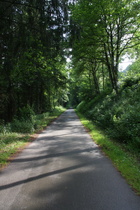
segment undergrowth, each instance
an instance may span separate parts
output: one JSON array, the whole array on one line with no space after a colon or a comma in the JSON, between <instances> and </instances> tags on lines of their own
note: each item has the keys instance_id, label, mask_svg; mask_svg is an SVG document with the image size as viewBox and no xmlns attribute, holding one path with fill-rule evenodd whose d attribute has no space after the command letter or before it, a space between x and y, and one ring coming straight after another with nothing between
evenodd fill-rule
<instances>
[{"instance_id":1,"label":"undergrowth","mask_svg":"<svg viewBox=\"0 0 140 210\"><path fill-rule=\"evenodd\" d=\"M130 186L140 195L140 165L136 155L135 157L133 154L125 150L125 148L119 143L115 141L111 140L107 136L105 133L90 121L86 119L83 115L78 112L77 113L78 115L81 120L81 121L86 128L88 129L91 136L94 139L95 143L99 145L105 153L112 161L115 166L122 175L127 181Z\"/></svg>"},{"instance_id":2,"label":"undergrowth","mask_svg":"<svg viewBox=\"0 0 140 210\"><path fill-rule=\"evenodd\" d=\"M104 130L109 137L113 139L126 146L127 149L132 151L132 149L134 153L140 154L140 96L140 82L136 81L138 83L134 84L133 84L131 80L128 81L132 83L130 87L124 83L117 96L114 91L109 95L102 93L99 94L89 101L82 101L77 107L78 112L82 113L85 117L93 122L99 127Z\"/></svg>"},{"instance_id":3,"label":"undergrowth","mask_svg":"<svg viewBox=\"0 0 140 210\"><path fill-rule=\"evenodd\" d=\"M33 115L31 118L27 119L22 118L22 120L16 119L12 122L6 125L2 124L0 126L0 168L1 168L6 165L9 161L9 158L17 152L20 148L24 148L28 143L32 141L32 134L36 133L42 130L56 118L63 112L66 110L62 107L56 107L54 111L49 113L49 112L38 115Z\"/></svg>"}]
</instances>

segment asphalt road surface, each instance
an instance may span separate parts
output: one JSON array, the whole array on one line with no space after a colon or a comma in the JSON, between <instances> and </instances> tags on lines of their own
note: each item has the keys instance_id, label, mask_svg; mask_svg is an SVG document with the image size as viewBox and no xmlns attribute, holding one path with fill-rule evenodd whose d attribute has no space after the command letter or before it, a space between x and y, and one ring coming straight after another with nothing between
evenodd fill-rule
<instances>
[{"instance_id":1,"label":"asphalt road surface","mask_svg":"<svg viewBox=\"0 0 140 210\"><path fill-rule=\"evenodd\" d=\"M25 209L30 210L140 210L140 197L136 195L121 176L119 172L115 169L110 160L104 156L96 144L92 140L84 128L73 110L70 109L65 112L44 131L39 136L36 140L32 143L6 168L0 173L0 210L21 210Z\"/></svg>"}]
</instances>

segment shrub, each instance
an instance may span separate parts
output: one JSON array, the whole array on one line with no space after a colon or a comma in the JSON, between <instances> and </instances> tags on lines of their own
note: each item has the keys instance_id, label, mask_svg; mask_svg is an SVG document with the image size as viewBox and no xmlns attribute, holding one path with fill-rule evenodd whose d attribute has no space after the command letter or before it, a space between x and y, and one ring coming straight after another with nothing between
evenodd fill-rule
<instances>
[{"instance_id":1,"label":"shrub","mask_svg":"<svg viewBox=\"0 0 140 210\"><path fill-rule=\"evenodd\" d=\"M140 87L139 83L132 82L132 83L126 86L125 87L125 88L120 91L119 95L116 95L113 93L109 95L99 96L94 98L91 102L87 103L86 102L82 102L78 105L77 110L83 114L89 119L102 128L106 130L107 133L110 137L115 139L120 142L131 145L136 148L140 148L140 96L139 98L140 92Z\"/></svg>"},{"instance_id":2,"label":"shrub","mask_svg":"<svg viewBox=\"0 0 140 210\"><path fill-rule=\"evenodd\" d=\"M32 122L30 121L24 121L26 120L22 121L24 120L21 121L16 119L15 118L11 124L11 128L12 132L23 133L32 133L34 130L34 126Z\"/></svg>"},{"instance_id":3,"label":"shrub","mask_svg":"<svg viewBox=\"0 0 140 210\"><path fill-rule=\"evenodd\" d=\"M11 131L11 124L10 123L6 124L5 125L3 121L0 125L0 133L4 134L12 132Z\"/></svg>"},{"instance_id":4,"label":"shrub","mask_svg":"<svg viewBox=\"0 0 140 210\"><path fill-rule=\"evenodd\" d=\"M84 115L87 110L87 105L86 101L82 101L77 107L77 110L80 112L84 113Z\"/></svg>"},{"instance_id":5,"label":"shrub","mask_svg":"<svg viewBox=\"0 0 140 210\"><path fill-rule=\"evenodd\" d=\"M138 84L140 81L140 77L136 78L129 77L125 79L122 86L122 89L124 89L128 87L131 87Z\"/></svg>"},{"instance_id":6,"label":"shrub","mask_svg":"<svg viewBox=\"0 0 140 210\"><path fill-rule=\"evenodd\" d=\"M18 117L17 118L22 121L31 121L33 124L34 120L35 114L32 108L28 105L27 106L19 109Z\"/></svg>"}]
</instances>

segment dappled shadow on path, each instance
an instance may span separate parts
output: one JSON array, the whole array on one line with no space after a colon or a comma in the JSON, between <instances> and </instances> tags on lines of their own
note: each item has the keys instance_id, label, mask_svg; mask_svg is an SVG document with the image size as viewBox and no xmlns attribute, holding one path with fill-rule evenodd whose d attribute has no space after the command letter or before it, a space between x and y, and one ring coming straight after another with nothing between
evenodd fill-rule
<instances>
[{"instance_id":1,"label":"dappled shadow on path","mask_svg":"<svg viewBox=\"0 0 140 210\"><path fill-rule=\"evenodd\" d=\"M69 156L81 153L89 152L98 150L95 148L86 148L88 149L79 150L75 150L67 152L57 153L46 155L34 157L28 158L20 158L22 159L17 158L14 160L12 161L15 162L22 162L31 161L35 161L35 160L37 161L43 159L52 158L65 156Z\"/></svg>"},{"instance_id":2,"label":"dappled shadow on path","mask_svg":"<svg viewBox=\"0 0 140 210\"><path fill-rule=\"evenodd\" d=\"M3 193L7 190L11 190L11 192L18 190L20 192L16 196L16 202L11 205L10 210L20 209L33 210L94 210L127 210L138 209L137 207L140 202L138 199L133 196L131 191L128 191L128 186L107 158L103 156L99 148L92 141L79 122L78 118L74 115L72 109L71 111L66 112L45 131L40 136L37 140L24 151L24 153L14 160L11 164L16 165L17 170L23 171L23 176L17 180L11 181L1 185L0 189ZM29 172L27 178L24 177L24 172ZM13 170L14 175L15 170Z\"/></svg>"},{"instance_id":3,"label":"dappled shadow on path","mask_svg":"<svg viewBox=\"0 0 140 210\"><path fill-rule=\"evenodd\" d=\"M91 162L89 163L86 162L86 163L78 165L73 166L66 168L50 172L46 173L36 176L32 177L19 181L12 183L6 185L0 186L0 190L3 190L9 188L14 187L18 185L30 182L46 177L58 174L69 171L77 169L82 167L87 166L91 164Z\"/></svg>"}]
</instances>

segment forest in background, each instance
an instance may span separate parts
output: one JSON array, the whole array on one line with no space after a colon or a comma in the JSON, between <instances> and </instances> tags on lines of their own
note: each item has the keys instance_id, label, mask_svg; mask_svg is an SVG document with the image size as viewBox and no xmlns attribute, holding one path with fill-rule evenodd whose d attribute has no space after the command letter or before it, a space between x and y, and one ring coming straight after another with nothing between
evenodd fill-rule
<instances>
[{"instance_id":1,"label":"forest in background","mask_svg":"<svg viewBox=\"0 0 140 210\"><path fill-rule=\"evenodd\" d=\"M138 0L69 0L65 1L55 0L0 0L0 65L0 113L1 133L4 126L7 131L19 126L20 122L23 121L22 126L28 122L30 126L32 122L32 116L52 111L57 106L73 107L75 108L100 127L105 130L110 137L122 143L127 143L128 147L132 147L139 152L140 145L140 60L140 5ZM135 62L123 72L119 72L119 64L122 60L122 56L126 55L135 58ZM67 58L71 61L67 64ZM14 124L6 124L12 122Z\"/></svg>"},{"instance_id":2,"label":"forest in background","mask_svg":"<svg viewBox=\"0 0 140 210\"><path fill-rule=\"evenodd\" d=\"M86 0L80 0L72 8L72 28L70 40L72 44L72 64L70 72L71 76L71 100L79 112L81 113L104 131L110 138L126 145L128 149L140 152L140 13L139 15L140 6L139 1L131 0L110 0L94 0L90 1ZM132 58L135 58L135 62L123 71L119 71L119 65L125 55Z\"/></svg>"},{"instance_id":3,"label":"forest in background","mask_svg":"<svg viewBox=\"0 0 140 210\"><path fill-rule=\"evenodd\" d=\"M38 114L52 110L56 104L63 104L67 99L67 72L65 71L64 44L64 35L67 25L68 17L67 6L67 1L49 0L6 0L8 1L0 0L0 118L6 122L11 122L15 116L21 117L22 113L22 109L31 109Z\"/></svg>"}]
</instances>

